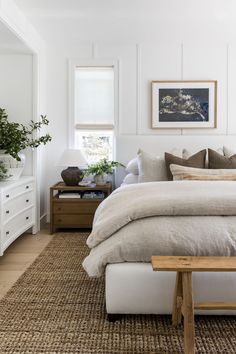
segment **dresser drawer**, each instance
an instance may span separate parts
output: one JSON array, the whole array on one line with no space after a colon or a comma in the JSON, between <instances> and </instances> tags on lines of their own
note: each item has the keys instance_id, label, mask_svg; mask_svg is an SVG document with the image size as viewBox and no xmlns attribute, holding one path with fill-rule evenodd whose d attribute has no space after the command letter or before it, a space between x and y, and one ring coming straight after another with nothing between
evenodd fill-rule
<instances>
[{"instance_id":1,"label":"dresser drawer","mask_svg":"<svg viewBox=\"0 0 236 354\"><path fill-rule=\"evenodd\" d=\"M86 202L88 201L79 200L81 201L71 203L57 202L59 203L54 202L53 207L53 212L56 214L69 214L67 213L74 214L94 214L98 206L101 202L102 201Z\"/></svg>"},{"instance_id":2,"label":"dresser drawer","mask_svg":"<svg viewBox=\"0 0 236 354\"><path fill-rule=\"evenodd\" d=\"M16 186L9 188L5 190L4 189L3 198L3 202L6 202L11 199L14 198L19 195L23 193L28 191L32 191L34 188L34 182L32 181L33 182L26 183Z\"/></svg>"},{"instance_id":3,"label":"dresser drawer","mask_svg":"<svg viewBox=\"0 0 236 354\"><path fill-rule=\"evenodd\" d=\"M54 224L58 226L71 227L81 227L79 228L87 227L91 227L93 220L94 216L93 214L75 215L77 214L71 215L66 215L60 214L62 215L54 215Z\"/></svg>"},{"instance_id":4,"label":"dresser drawer","mask_svg":"<svg viewBox=\"0 0 236 354\"><path fill-rule=\"evenodd\" d=\"M17 214L22 211L26 208L30 206L33 206L35 202L34 199L34 192L27 192L4 203L3 210L3 223L8 222L6 221L10 219L16 214Z\"/></svg>"},{"instance_id":5,"label":"dresser drawer","mask_svg":"<svg viewBox=\"0 0 236 354\"><path fill-rule=\"evenodd\" d=\"M19 214L4 225L3 230L3 239L5 242L16 234L18 234L21 230L21 233L27 230L32 224L34 220L34 208L29 208L29 209Z\"/></svg>"}]
</instances>

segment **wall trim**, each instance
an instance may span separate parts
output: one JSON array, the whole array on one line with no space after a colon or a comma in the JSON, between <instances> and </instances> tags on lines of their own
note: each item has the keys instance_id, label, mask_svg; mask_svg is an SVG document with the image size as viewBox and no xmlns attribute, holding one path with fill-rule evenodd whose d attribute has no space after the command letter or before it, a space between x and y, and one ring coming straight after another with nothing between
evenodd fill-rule
<instances>
[{"instance_id":1,"label":"wall trim","mask_svg":"<svg viewBox=\"0 0 236 354\"><path fill-rule=\"evenodd\" d=\"M138 44L137 42L136 47L136 134L139 135L140 133L140 128L141 110L141 94L140 89L141 71L141 44Z\"/></svg>"},{"instance_id":2,"label":"wall trim","mask_svg":"<svg viewBox=\"0 0 236 354\"><path fill-rule=\"evenodd\" d=\"M44 214L40 216L40 229L43 229L48 228L48 223L49 223L47 219L48 219L46 211Z\"/></svg>"}]
</instances>

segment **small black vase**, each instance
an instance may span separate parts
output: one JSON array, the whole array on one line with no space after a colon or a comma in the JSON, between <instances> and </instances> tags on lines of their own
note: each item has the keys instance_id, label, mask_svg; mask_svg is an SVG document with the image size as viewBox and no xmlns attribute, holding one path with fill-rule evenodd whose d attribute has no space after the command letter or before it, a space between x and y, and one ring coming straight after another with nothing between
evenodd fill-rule
<instances>
[{"instance_id":1,"label":"small black vase","mask_svg":"<svg viewBox=\"0 0 236 354\"><path fill-rule=\"evenodd\" d=\"M83 176L82 171L77 167L68 167L68 168L64 170L61 172L61 176L64 182L67 186L77 186L80 181L82 180Z\"/></svg>"}]
</instances>

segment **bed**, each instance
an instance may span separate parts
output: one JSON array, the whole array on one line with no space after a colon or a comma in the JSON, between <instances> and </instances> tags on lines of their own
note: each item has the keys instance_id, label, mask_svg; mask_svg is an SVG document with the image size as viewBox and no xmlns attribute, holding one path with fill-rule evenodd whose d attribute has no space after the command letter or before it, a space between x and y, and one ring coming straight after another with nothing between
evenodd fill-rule
<instances>
[{"instance_id":1,"label":"bed","mask_svg":"<svg viewBox=\"0 0 236 354\"><path fill-rule=\"evenodd\" d=\"M152 255L185 255L236 256L236 186L234 181L170 181L135 184L118 188L97 209L95 216L93 229L87 241L88 246L92 249L89 255L82 264L90 277L101 277L105 271L106 283L106 307L108 313L123 313L170 314L175 274L162 272L152 272L150 261ZM236 274L226 273L201 274L197 272L194 276L194 291L197 301L211 300L216 301L233 301L232 295L236 293ZM225 311L219 313L230 313Z\"/></svg>"}]
</instances>

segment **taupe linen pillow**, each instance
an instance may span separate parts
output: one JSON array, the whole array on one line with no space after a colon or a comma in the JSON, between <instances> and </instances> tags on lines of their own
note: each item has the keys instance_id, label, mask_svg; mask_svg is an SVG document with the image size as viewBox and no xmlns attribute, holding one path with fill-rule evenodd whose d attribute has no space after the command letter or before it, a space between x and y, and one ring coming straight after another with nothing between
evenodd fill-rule
<instances>
[{"instance_id":1,"label":"taupe linen pillow","mask_svg":"<svg viewBox=\"0 0 236 354\"><path fill-rule=\"evenodd\" d=\"M236 169L236 154L230 157L223 156L219 154L215 151L211 149L208 149L209 164L209 168L212 169Z\"/></svg>"},{"instance_id":2,"label":"taupe linen pillow","mask_svg":"<svg viewBox=\"0 0 236 354\"><path fill-rule=\"evenodd\" d=\"M170 165L173 164L190 167L199 168L205 168L206 152L206 150L204 149L191 156L187 159L185 159L178 157L166 152L165 154L165 158L167 173L168 180L173 180L173 176L170 170Z\"/></svg>"},{"instance_id":3,"label":"taupe linen pillow","mask_svg":"<svg viewBox=\"0 0 236 354\"><path fill-rule=\"evenodd\" d=\"M236 169L202 169L187 167L178 165L171 164L170 169L173 175L173 180L207 180L214 181L223 180L228 181L228 180L232 181L236 181Z\"/></svg>"}]
</instances>

